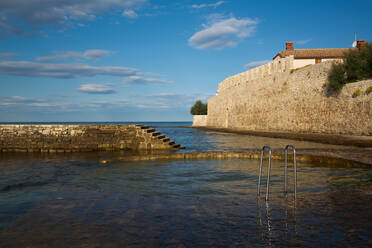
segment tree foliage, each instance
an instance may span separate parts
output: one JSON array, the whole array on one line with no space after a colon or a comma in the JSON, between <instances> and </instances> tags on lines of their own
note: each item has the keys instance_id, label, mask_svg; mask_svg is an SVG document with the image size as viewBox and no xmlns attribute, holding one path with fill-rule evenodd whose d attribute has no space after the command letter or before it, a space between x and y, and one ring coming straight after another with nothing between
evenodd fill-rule
<instances>
[{"instance_id":1,"label":"tree foliage","mask_svg":"<svg viewBox=\"0 0 372 248\"><path fill-rule=\"evenodd\" d=\"M191 108L190 113L193 115L207 115L207 103L203 104L199 99L198 101L196 101L194 105Z\"/></svg>"},{"instance_id":2,"label":"tree foliage","mask_svg":"<svg viewBox=\"0 0 372 248\"><path fill-rule=\"evenodd\" d=\"M339 92L345 84L365 79L372 78L372 45L370 41L367 46L366 46L360 51L356 49L350 51L346 53L342 63L334 63L328 75L327 92L328 95Z\"/></svg>"}]
</instances>

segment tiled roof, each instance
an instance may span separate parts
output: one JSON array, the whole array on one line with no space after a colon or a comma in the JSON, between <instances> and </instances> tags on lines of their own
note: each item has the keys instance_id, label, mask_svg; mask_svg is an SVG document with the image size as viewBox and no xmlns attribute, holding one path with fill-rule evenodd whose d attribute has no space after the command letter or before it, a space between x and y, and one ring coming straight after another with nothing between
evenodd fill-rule
<instances>
[{"instance_id":1,"label":"tiled roof","mask_svg":"<svg viewBox=\"0 0 372 248\"><path fill-rule=\"evenodd\" d=\"M273 59L275 59L278 55L281 59L282 58L289 56L293 54L295 59L301 59L322 58L342 58L344 57L344 53L352 49L358 49L356 48L329 48L325 49L300 49L288 50L282 51L275 55Z\"/></svg>"}]
</instances>

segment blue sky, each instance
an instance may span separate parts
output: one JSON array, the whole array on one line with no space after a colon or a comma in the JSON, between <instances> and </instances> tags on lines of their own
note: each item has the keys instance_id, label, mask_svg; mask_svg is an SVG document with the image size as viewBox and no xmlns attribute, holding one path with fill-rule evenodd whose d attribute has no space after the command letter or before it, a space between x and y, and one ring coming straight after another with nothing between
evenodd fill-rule
<instances>
[{"instance_id":1,"label":"blue sky","mask_svg":"<svg viewBox=\"0 0 372 248\"><path fill-rule=\"evenodd\" d=\"M189 112L190 106L198 99L205 101L216 92L218 83L228 76L241 72L272 59L275 54L284 49L285 41L294 41L296 48L317 48L350 47L354 39L354 33L358 32L358 39L372 40L372 1L273 1L211 1L91 0L0 0L0 122L23 121L187 121L193 119Z\"/></svg>"}]
</instances>

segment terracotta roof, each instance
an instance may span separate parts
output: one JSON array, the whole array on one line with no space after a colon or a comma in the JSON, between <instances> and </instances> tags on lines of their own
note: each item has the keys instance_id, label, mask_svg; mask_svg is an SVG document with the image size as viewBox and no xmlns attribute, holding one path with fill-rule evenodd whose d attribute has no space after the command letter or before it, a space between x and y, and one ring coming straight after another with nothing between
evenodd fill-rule
<instances>
[{"instance_id":1,"label":"terracotta roof","mask_svg":"<svg viewBox=\"0 0 372 248\"><path fill-rule=\"evenodd\" d=\"M356 48L328 48L324 49L300 49L288 50L282 51L275 55L273 59L274 59L278 56L281 58L288 57L286 56L294 55L295 60L296 59L301 59L322 58L342 58L344 57L344 53L352 49L358 49Z\"/></svg>"}]
</instances>

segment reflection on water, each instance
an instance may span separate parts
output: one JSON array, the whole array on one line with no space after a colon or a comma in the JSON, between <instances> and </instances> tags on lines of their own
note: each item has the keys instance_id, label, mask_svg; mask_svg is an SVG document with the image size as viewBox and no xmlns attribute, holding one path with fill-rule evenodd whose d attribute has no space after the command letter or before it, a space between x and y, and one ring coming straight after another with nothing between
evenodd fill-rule
<instances>
[{"instance_id":1,"label":"reflection on water","mask_svg":"<svg viewBox=\"0 0 372 248\"><path fill-rule=\"evenodd\" d=\"M103 165L96 161L106 154L89 154L44 155L24 155L28 159L16 158L6 155L0 156L0 247L38 247L42 246L57 247L151 247L242 246L246 247L279 246L322 246L326 247L343 246L361 247L371 245L372 218L370 209L372 205L372 174L369 168L330 168L319 165L298 163L297 201L296 206L290 191L287 199L283 192L283 163L276 160L272 164L271 189L270 202L264 202L264 194L257 200L256 193L259 160L179 161L134 162ZM294 182L290 176L289 186Z\"/></svg>"}]
</instances>

